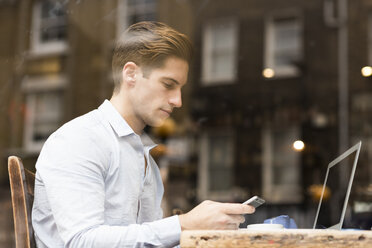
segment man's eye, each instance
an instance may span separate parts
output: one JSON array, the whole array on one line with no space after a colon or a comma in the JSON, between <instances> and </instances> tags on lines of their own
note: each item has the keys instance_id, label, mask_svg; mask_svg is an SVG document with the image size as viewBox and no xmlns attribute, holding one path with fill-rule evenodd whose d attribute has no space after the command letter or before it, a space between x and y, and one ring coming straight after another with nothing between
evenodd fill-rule
<instances>
[{"instance_id":1,"label":"man's eye","mask_svg":"<svg viewBox=\"0 0 372 248\"><path fill-rule=\"evenodd\" d=\"M163 83L164 87L168 89L170 89L174 86L171 84L167 83Z\"/></svg>"}]
</instances>

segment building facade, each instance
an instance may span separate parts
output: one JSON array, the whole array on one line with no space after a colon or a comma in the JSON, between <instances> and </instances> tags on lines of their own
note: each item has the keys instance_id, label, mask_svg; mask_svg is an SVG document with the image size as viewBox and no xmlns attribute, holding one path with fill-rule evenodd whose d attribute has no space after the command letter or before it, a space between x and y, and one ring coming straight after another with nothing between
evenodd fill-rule
<instances>
[{"instance_id":1,"label":"building facade","mask_svg":"<svg viewBox=\"0 0 372 248\"><path fill-rule=\"evenodd\" d=\"M2 95L1 120L1 168L6 168L8 154L16 154L22 157L27 167L32 168L46 138L62 124L99 106L104 100L111 97L113 85L111 73L111 57L116 38L132 23L144 20L156 20L165 22L185 33L190 33L190 14L187 10L188 6L183 3L164 0L138 1L125 0L99 1L55 1L49 0L41 1L21 0L17 1L0 1L1 16L3 21L0 28L2 42L1 46L2 54L1 91ZM178 113L180 119L185 114ZM5 169L2 174L7 174Z\"/></svg>"},{"instance_id":2,"label":"building facade","mask_svg":"<svg viewBox=\"0 0 372 248\"><path fill-rule=\"evenodd\" d=\"M217 200L244 201L250 195L260 195L267 200L268 206L249 220L260 222L265 218L285 213L296 217L301 227L310 227L314 218L319 196L314 202L312 189L317 185L322 185L328 163L352 145L362 139L363 144L353 188L354 199L351 203L356 210L359 202L370 202L371 191L367 189L372 179L370 127L370 78L361 76L361 68L370 65L371 1L294 1L290 0L274 1L239 0L226 2L217 0L203 2L195 1L193 9L197 9L195 33L196 54L191 107L192 118L197 124L200 147L198 155L198 200L210 198ZM342 3L346 3L344 15ZM293 146L304 144L304 148Z\"/></svg>"},{"instance_id":3,"label":"building facade","mask_svg":"<svg viewBox=\"0 0 372 248\"><path fill-rule=\"evenodd\" d=\"M326 165L340 153L341 133L346 135L348 147L362 139L363 144L355 181L354 202L370 202L368 185L372 183L372 153L371 102L372 86L371 77L362 77L361 68L372 64L372 2L367 0L347 1L347 21L343 23L338 12L343 1L329 0L297 1L293 0L233 0L228 2L220 0L208 1L184 0L76 0L0 0L0 103L0 181L7 185L7 157L12 154L22 157L27 168L33 169L39 152L46 138L62 124L99 106L112 93L111 58L115 40L126 27L135 22L143 20L155 20L162 21L191 37L195 47L195 54L190 74L190 79L183 92L183 107L174 115L179 133L161 141L174 148L165 163L168 168L168 188L171 209L177 207L186 210L204 199L240 202L253 195L261 195L268 203L247 222L261 222L264 218L285 213L293 216L302 227L309 227L313 218L316 205L312 200L311 186L323 184ZM340 91L340 55L340 28L346 28L346 77L347 87ZM295 140L302 141L306 147L293 149Z\"/></svg>"}]
</instances>

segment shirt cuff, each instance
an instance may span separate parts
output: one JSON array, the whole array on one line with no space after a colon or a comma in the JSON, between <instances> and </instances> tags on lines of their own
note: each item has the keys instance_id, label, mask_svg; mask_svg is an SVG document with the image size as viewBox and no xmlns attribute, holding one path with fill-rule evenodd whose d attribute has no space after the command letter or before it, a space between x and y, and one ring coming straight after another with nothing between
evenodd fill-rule
<instances>
[{"instance_id":1,"label":"shirt cuff","mask_svg":"<svg viewBox=\"0 0 372 248\"><path fill-rule=\"evenodd\" d=\"M181 227L179 222L179 218L177 215L169 217L160 220L154 221L157 223L153 227L159 235L162 245L163 243L165 247L173 247L179 245L180 241L181 231Z\"/></svg>"}]
</instances>

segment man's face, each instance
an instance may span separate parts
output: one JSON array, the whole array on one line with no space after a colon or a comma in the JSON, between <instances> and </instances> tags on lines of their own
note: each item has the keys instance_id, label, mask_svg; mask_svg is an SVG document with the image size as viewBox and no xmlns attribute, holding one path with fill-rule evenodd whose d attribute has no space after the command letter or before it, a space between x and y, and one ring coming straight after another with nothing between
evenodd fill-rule
<instances>
[{"instance_id":1,"label":"man's face","mask_svg":"<svg viewBox=\"0 0 372 248\"><path fill-rule=\"evenodd\" d=\"M174 57L170 57L165 60L164 67L153 69L145 78L141 69L136 76L136 83L131 95L131 101L133 104L133 111L136 119L146 125L155 126L160 126L171 113L175 107L182 107L181 88L187 83L188 68L189 70L188 63L184 60Z\"/></svg>"}]
</instances>

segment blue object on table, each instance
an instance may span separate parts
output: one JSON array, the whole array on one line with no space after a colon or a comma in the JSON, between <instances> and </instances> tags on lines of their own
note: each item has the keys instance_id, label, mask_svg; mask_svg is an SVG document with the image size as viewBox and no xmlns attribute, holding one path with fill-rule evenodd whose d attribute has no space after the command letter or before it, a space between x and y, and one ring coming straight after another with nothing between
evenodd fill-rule
<instances>
[{"instance_id":1,"label":"blue object on table","mask_svg":"<svg viewBox=\"0 0 372 248\"><path fill-rule=\"evenodd\" d=\"M264 223L269 224L282 224L284 228L291 229L296 229L298 228L297 225L294 220L287 215L282 215L268 219L265 220Z\"/></svg>"}]
</instances>

